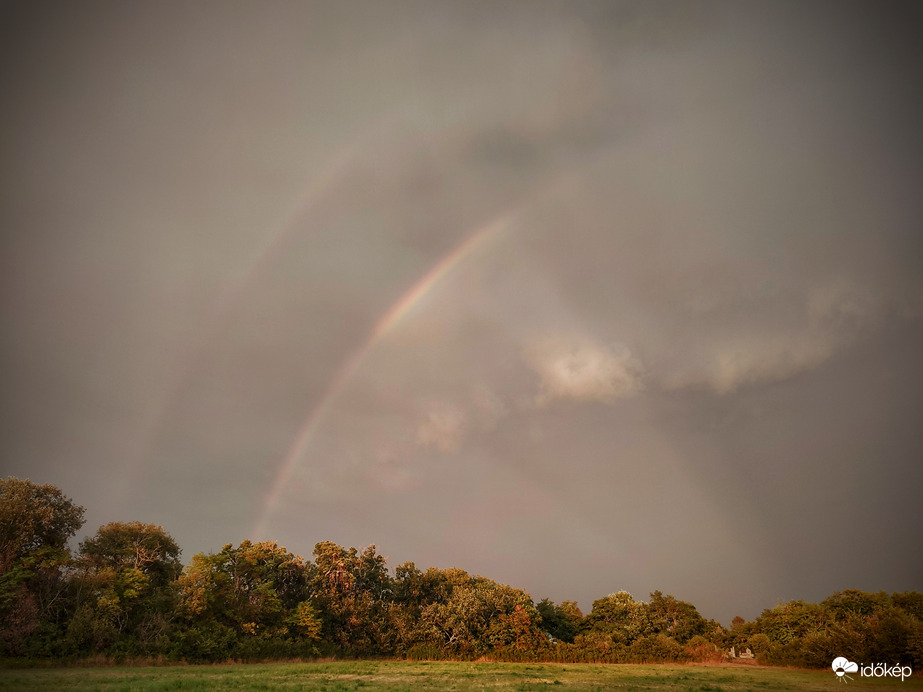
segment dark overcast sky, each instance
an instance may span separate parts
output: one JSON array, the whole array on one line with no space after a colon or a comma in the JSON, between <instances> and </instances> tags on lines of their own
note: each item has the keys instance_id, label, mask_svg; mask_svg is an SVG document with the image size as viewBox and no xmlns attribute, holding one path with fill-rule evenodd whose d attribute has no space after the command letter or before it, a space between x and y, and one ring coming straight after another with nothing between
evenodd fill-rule
<instances>
[{"instance_id":1,"label":"dark overcast sky","mask_svg":"<svg viewBox=\"0 0 923 692\"><path fill-rule=\"evenodd\" d=\"M818 600L844 587L888 591L923 588L923 246L923 106L921 4L613 2L28 2L0 4L0 219L2 311L0 473L55 484L88 510L84 535L114 519L162 523L190 556L250 537L275 540L308 557L319 540L380 548L392 565L458 566L588 610L594 599L624 588L641 599L657 588L726 623L789 599Z\"/></svg>"}]
</instances>

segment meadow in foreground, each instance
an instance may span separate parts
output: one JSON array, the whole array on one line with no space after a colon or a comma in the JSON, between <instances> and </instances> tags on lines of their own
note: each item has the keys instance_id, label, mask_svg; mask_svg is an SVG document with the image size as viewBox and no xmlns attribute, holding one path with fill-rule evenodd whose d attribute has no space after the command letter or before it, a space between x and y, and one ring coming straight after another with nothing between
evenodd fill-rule
<instances>
[{"instance_id":1,"label":"meadow in foreground","mask_svg":"<svg viewBox=\"0 0 923 692\"><path fill-rule=\"evenodd\" d=\"M564 687L583 690L764 690L768 691L839 690L838 680L831 671L810 671L748 666L545 664L375 661L350 662L181 666L177 667L87 668L0 670L0 687L8 691L46 689L125 691L186 690L260 690L283 689L345 691L352 690L538 690ZM916 677L903 681L885 682L855 677L850 690L923 690L923 679Z\"/></svg>"}]
</instances>

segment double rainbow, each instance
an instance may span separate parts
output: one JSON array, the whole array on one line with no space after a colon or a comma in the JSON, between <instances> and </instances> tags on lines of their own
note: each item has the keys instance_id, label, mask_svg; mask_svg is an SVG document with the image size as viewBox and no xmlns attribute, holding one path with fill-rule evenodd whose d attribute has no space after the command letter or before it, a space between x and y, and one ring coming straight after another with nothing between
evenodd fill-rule
<instances>
[{"instance_id":1,"label":"double rainbow","mask_svg":"<svg viewBox=\"0 0 923 692\"><path fill-rule=\"evenodd\" d=\"M402 295L379 319L362 345L341 365L324 394L304 421L280 466L251 535L255 541L264 533L273 510L279 501L293 473L332 404L337 398L364 361L377 345L412 309L425 296L431 291L468 257L511 225L518 213L518 209L506 211L470 232L463 241L443 257L421 278Z\"/></svg>"}]
</instances>

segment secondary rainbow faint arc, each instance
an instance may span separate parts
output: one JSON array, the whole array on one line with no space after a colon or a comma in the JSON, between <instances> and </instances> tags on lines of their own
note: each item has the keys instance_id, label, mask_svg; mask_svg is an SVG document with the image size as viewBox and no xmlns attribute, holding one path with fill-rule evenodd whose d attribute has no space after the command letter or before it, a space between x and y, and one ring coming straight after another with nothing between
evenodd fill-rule
<instances>
[{"instance_id":1,"label":"secondary rainbow faint arc","mask_svg":"<svg viewBox=\"0 0 923 692\"><path fill-rule=\"evenodd\" d=\"M363 344L339 368L324 395L305 420L280 467L257 523L252 532L253 539L258 540L265 527L273 508L280 498L299 460L304 453L329 408L367 356L388 332L435 286L455 267L493 236L509 226L518 211L514 209L495 217L488 223L475 229L457 246L440 260L390 307L378 321Z\"/></svg>"},{"instance_id":2,"label":"secondary rainbow faint arc","mask_svg":"<svg viewBox=\"0 0 923 692\"><path fill-rule=\"evenodd\" d=\"M244 272L230 281L213 302L188 344L174 361L165 375L167 383L150 423L136 439L136 444L126 464L122 482L123 487L134 487L142 470L147 468L156 440L166 426L171 407L180 397L191 380L191 376L200 360L204 358L216 332L243 294L256 283L257 278L270 267L273 260L302 228L309 213L344 179L371 141L371 137L389 124L383 120L374 123L369 129L354 136L321 167L320 173L310 180L295 202L284 223L255 254L255 258Z\"/></svg>"}]
</instances>

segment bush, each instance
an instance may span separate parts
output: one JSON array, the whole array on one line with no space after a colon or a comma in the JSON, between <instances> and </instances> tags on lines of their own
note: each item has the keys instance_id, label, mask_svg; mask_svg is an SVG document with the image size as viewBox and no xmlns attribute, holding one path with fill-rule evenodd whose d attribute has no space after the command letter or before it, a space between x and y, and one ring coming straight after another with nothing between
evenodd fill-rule
<instances>
[{"instance_id":1,"label":"bush","mask_svg":"<svg viewBox=\"0 0 923 692\"><path fill-rule=\"evenodd\" d=\"M648 636L637 639L629 648L629 653L632 661L637 663L660 662L676 662L686 660L685 653L683 647L670 637L663 634L658 634L652 637Z\"/></svg>"},{"instance_id":2,"label":"bush","mask_svg":"<svg viewBox=\"0 0 923 692\"><path fill-rule=\"evenodd\" d=\"M419 661L425 661L430 660L435 661L446 660L450 658L443 647L435 643L429 642L415 644L406 651L405 656L406 660Z\"/></svg>"}]
</instances>

